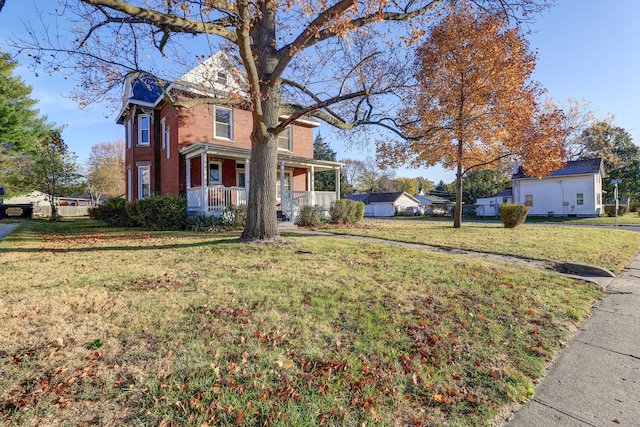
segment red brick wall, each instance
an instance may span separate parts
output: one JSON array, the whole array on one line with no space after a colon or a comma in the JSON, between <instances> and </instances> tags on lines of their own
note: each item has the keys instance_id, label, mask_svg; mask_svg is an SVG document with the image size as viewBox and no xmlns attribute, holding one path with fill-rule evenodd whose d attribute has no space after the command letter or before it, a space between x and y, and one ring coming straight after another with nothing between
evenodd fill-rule
<instances>
[{"instance_id":1,"label":"red brick wall","mask_svg":"<svg viewBox=\"0 0 640 427\"><path fill-rule=\"evenodd\" d=\"M132 108L132 118L130 122L132 124L131 137L132 135L131 148L126 151L126 159L127 167L130 167L132 172L131 175L132 179L131 188L132 193L129 198L132 200L137 200L138 194L138 165L148 163L151 165L150 171L151 181L151 193L156 192L155 184L153 179L155 171L153 162L154 158L154 151L153 114L149 114L150 118L150 143L147 147L138 145L138 116L144 112L137 108Z\"/></svg>"},{"instance_id":2,"label":"red brick wall","mask_svg":"<svg viewBox=\"0 0 640 427\"><path fill-rule=\"evenodd\" d=\"M292 174L293 182L293 186L292 190L297 191L308 191L307 186L306 169L300 168L294 168Z\"/></svg>"},{"instance_id":3,"label":"red brick wall","mask_svg":"<svg viewBox=\"0 0 640 427\"><path fill-rule=\"evenodd\" d=\"M300 157L308 158L313 159L313 128L309 127L294 125L292 130L293 136L293 155Z\"/></svg>"},{"instance_id":4,"label":"red brick wall","mask_svg":"<svg viewBox=\"0 0 640 427\"><path fill-rule=\"evenodd\" d=\"M180 177L180 157L178 151L178 113L174 108L167 104L161 109L161 116L165 121L165 126L169 127L170 133L170 145L168 148L170 152L169 160L167 157L166 149L161 151L160 156L161 178L162 195L170 194L177 195L185 191L184 176ZM162 140L162 135L160 135L160 144Z\"/></svg>"}]
</instances>

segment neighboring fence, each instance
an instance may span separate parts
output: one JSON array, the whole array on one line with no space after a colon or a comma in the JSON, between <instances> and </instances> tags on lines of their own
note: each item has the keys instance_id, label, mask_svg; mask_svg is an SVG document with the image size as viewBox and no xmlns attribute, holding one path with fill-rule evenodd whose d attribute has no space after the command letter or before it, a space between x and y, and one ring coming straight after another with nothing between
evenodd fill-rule
<instances>
[{"instance_id":1,"label":"neighboring fence","mask_svg":"<svg viewBox=\"0 0 640 427\"><path fill-rule=\"evenodd\" d=\"M65 217L71 217L88 216L89 206L58 206L57 209L58 215ZM33 217L51 217L51 206L39 206L34 206L33 211Z\"/></svg>"}]
</instances>

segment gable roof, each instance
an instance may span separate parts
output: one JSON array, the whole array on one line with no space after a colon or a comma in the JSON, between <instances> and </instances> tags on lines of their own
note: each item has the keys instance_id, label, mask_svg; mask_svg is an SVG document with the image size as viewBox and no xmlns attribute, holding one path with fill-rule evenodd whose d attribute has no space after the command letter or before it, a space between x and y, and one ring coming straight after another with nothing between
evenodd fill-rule
<instances>
[{"instance_id":1,"label":"gable roof","mask_svg":"<svg viewBox=\"0 0 640 427\"><path fill-rule=\"evenodd\" d=\"M430 204L447 204L452 203L449 199L438 196L432 195L427 195L423 196L418 195L414 196L419 202L419 203L427 205Z\"/></svg>"},{"instance_id":2,"label":"gable roof","mask_svg":"<svg viewBox=\"0 0 640 427\"><path fill-rule=\"evenodd\" d=\"M596 158L594 159L586 159L571 161L567 162L563 168L554 171L548 176L542 178L565 176L595 174L601 173L603 177L606 177L606 172L604 168L604 164L602 158ZM512 176L512 180L521 179L529 179L534 178L524 173L521 165L518 169L517 173Z\"/></svg>"},{"instance_id":3,"label":"gable roof","mask_svg":"<svg viewBox=\"0 0 640 427\"><path fill-rule=\"evenodd\" d=\"M381 193L361 194L357 194L346 196L346 198L351 200L364 202L365 204L378 203L394 203L403 196L407 197L418 203L418 200L414 197L405 192L390 192L388 193Z\"/></svg>"}]
</instances>

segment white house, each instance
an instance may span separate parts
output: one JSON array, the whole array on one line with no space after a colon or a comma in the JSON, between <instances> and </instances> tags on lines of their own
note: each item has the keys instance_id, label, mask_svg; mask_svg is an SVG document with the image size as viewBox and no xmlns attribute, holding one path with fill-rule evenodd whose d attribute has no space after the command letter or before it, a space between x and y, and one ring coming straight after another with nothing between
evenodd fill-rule
<instances>
[{"instance_id":1,"label":"white house","mask_svg":"<svg viewBox=\"0 0 640 427\"><path fill-rule=\"evenodd\" d=\"M508 188L503 190L495 196L486 198L478 198L475 203L476 207L475 212L476 216L495 217L499 217L499 208L501 204L506 203L513 203L513 196L512 189Z\"/></svg>"},{"instance_id":2,"label":"white house","mask_svg":"<svg viewBox=\"0 0 640 427\"><path fill-rule=\"evenodd\" d=\"M603 211L603 198L602 181L606 176L603 159L595 158L568 162L565 167L553 172L549 176L540 178L527 176L520 167L512 177L513 187L513 202L524 204L529 207L529 215L562 216L577 216L592 217L601 215Z\"/></svg>"},{"instance_id":3,"label":"white house","mask_svg":"<svg viewBox=\"0 0 640 427\"><path fill-rule=\"evenodd\" d=\"M420 203L412 196L404 192L396 192L392 193L355 194L345 197L349 200L361 201L365 203L365 216L382 217L388 217L403 214L406 208L410 206L419 207Z\"/></svg>"}]
</instances>

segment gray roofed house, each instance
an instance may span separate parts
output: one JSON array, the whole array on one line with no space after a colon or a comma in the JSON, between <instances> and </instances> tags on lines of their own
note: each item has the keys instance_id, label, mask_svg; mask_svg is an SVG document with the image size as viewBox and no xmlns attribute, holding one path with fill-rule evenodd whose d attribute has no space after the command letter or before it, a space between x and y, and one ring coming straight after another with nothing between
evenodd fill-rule
<instances>
[{"instance_id":1,"label":"gray roofed house","mask_svg":"<svg viewBox=\"0 0 640 427\"><path fill-rule=\"evenodd\" d=\"M420 204L416 198L404 192L391 192L387 193L355 194L345 198L356 201L361 201L365 203L365 216L382 217L387 217L404 214L407 207L412 206L419 207Z\"/></svg>"}]
</instances>

